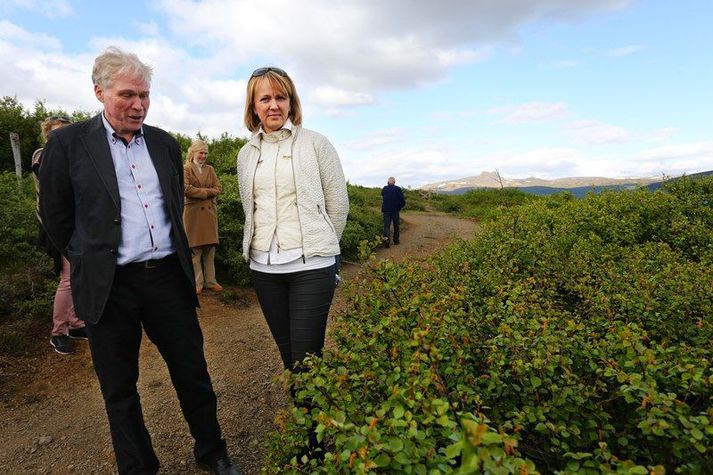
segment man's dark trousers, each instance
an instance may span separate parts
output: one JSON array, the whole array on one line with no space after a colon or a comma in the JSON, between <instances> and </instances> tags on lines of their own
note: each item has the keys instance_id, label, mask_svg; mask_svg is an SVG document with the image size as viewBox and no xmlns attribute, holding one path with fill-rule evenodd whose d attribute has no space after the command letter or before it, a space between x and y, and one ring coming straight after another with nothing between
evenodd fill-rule
<instances>
[{"instance_id":1,"label":"man's dark trousers","mask_svg":"<svg viewBox=\"0 0 713 475\"><path fill-rule=\"evenodd\" d=\"M155 344L166 363L184 415L195 440L194 455L197 460L206 460L225 454L226 449L216 417L216 402L203 351L203 339L191 295L187 290L184 276L175 253L150 267L140 263L118 266L108 301L99 323L87 325L93 361L105 402L119 473L124 474L156 473L160 466L144 423L137 387L139 352L143 328L151 341Z\"/></svg>"},{"instance_id":2,"label":"man's dark trousers","mask_svg":"<svg viewBox=\"0 0 713 475\"><path fill-rule=\"evenodd\" d=\"M383 234L385 238L386 243L388 243L391 235L391 223L393 223L393 240L394 244L399 244L399 211L391 211L389 212L383 212L383 221L384 227Z\"/></svg>"}]
</instances>

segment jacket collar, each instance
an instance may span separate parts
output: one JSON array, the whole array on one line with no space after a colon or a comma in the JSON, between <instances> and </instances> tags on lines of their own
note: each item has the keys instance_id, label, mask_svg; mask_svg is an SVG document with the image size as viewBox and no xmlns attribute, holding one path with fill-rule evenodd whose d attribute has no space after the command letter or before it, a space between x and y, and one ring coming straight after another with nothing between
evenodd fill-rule
<instances>
[{"instance_id":1,"label":"jacket collar","mask_svg":"<svg viewBox=\"0 0 713 475\"><path fill-rule=\"evenodd\" d=\"M248 143L259 150L260 149L261 135L263 133L261 128L256 132L254 132L251 138ZM301 130L301 126L294 125L288 121L293 137L293 141L295 140Z\"/></svg>"}]
</instances>

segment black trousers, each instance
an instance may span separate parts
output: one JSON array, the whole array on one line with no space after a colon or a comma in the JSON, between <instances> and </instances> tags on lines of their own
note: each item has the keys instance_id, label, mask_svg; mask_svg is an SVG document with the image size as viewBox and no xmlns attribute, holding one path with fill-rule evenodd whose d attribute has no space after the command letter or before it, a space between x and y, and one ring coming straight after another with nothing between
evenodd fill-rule
<instances>
[{"instance_id":1,"label":"black trousers","mask_svg":"<svg viewBox=\"0 0 713 475\"><path fill-rule=\"evenodd\" d=\"M335 277L335 265L324 268L284 274L275 274L251 271L252 279L261 307L286 369L294 369L294 364L302 361L308 353L321 356L324 343L327 319L336 284Z\"/></svg>"},{"instance_id":2,"label":"black trousers","mask_svg":"<svg viewBox=\"0 0 713 475\"><path fill-rule=\"evenodd\" d=\"M399 237L399 211L394 211L392 212L383 212L383 235L387 244L391 235L390 230L391 224L393 221L393 243L398 244L400 240Z\"/></svg>"},{"instance_id":3,"label":"black trousers","mask_svg":"<svg viewBox=\"0 0 713 475\"><path fill-rule=\"evenodd\" d=\"M184 415L195 441L194 456L201 461L224 455L227 449L216 417L216 399L208 372L203 350L203 337L190 296L190 292L176 255L160 260L158 267L146 268L138 264L117 267L112 290L103 315L97 324L88 324L87 328L94 367L98 377L108 416L113 445L120 474L156 473L160 467L144 422L137 386L139 371L139 350L142 337L142 326L151 341L155 344L166 363Z\"/></svg>"}]
</instances>

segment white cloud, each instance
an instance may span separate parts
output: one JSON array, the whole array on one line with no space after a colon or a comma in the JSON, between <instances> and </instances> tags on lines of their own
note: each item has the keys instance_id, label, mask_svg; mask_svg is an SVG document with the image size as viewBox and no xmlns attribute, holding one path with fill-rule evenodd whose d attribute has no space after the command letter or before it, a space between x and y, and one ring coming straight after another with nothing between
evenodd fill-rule
<instances>
[{"instance_id":1,"label":"white cloud","mask_svg":"<svg viewBox=\"0 0 713 475\"><path fill-rule=\"evenodd\" d=\"M635 159L641 161L655 161L660 162L684 159L694 159L698 160L702 163L707 163L713 166L713 142L699 142L695 143L689 143L661 146L646 150L638 154Z\"/></svg>"},{"instance_id":2,"label":"white cloud","mask_svg":"<svg viewBox=\"0 0 713 475\"><path fill-rule=\"evenodd\" d=\"M39 13L48 18L58 18L71 16L74 14L74 10L68 0L9 0L9 4L19 8L25 9Z\"/></svg>"},{"instance_id":3,"label":"white cloud","mask_svg":"<svg viewBox=\"0 0 713 475\"><path fill-rule=\"evenodd\" d=\"M2 94L18 98L29 109L37 99L45 99L48 108L55 108L93 110L97 109L97 103L91 88L91 69L92 59L85 55L67 55L62 52L60 42L54 37L40 33L30 32L7 21L0 21L0 71L2 71Z\"/></svg>"},{"instance_id":4,"label":"white cloud","mask_svg":"<svg viewBox=\"0 0 713 475\"><path fill-rule=\"evenodd\" d=\"M46 49L56 51L61 50L61 43L55 37L42 33L32 33L6 20L0 20L0 42L4 42L8 46L15 44L20 45L25 48L31 48Z\"/></svg>"},{"instance_id":5,"label":"white cloud","mask_svg":"<svg viewBox=\"0 0 713 475\"><path fill-rule=\"evenodd\" d=\"M491 109L489 113L502 116L502 122L507 124L540 123L562 118L567 115L567 105L563 103L530 102L516 105L512 105Z\"/></svg>"},{"instance_id":6,"label":"white cloud","mask_svg":"<svg viewBox=\"0 0 713 475\"><path fill-rule=\"evenodd\" d=\"M385 146L405 141L405 130L401 128L390 128L376 131L348 142L344 145L350 149L355 150L369 150L381 148Z\"/></svg>"},{"instance_id":7,"label":"white cloud","mask_svg":"<svg viewBox=\"0 0 713 475\"><path fill-rule=\"evenodd\" d=\"M578 164L584 161L584 157L578 150L562 147L552 147L548 148L542 148L519 152L500 153L489 158L492 168L497 168L503 176L510 178L523 178L531 176L536 176L542 178L554 178L564 176L572 176L577 174Z\"/></svg>"},{"instance_id":8,"label":"white cloud","mask_svg":"<svg viewBox=\"0 0 713 475\"><path fill-rule=\"evenodd\" d=\"M160 36L160 30L158 24L153 20L147 22L143 22L134 20L132 23L140 34L144 36L155 37Z\"/></svg>"},{"instance_id":9,"label":"white cloud","mask_svg":"<svg viewBox=\"0 0 713 475\"><path fill-rule=\"evenodd\" d=\"M346 106L351 107L356 106L371 105L376 102L374 97L369 94L361 92L349 91L329 86L322 86L316 88L313 94L313 98L315 103L320 106L330 108L337 108Z\"/></svg>"},{"instance_id":10,"label":"white cloud","mask_svg":"<svg viewBox=\"0 0 713 475\"><path fill-rule=\"evenodd\" d=\"M604 56L613 57L622 57L631 55L636 53L644 49L644 47L640 45L629 45L625 46L611 49L604 52Z\"/></svg>"},{"instance_id":11,"label":"white cloud","mask_svg":"<svg viewBox=\"0 0 713 475\"><path fill-rule=\"evenodd\" d=\"M663 142L668 140L678 132L678 128L670 127L663 128L651 131L647 134L646 139L649 142Z\"/></svg>"},{"instance_id":12,"label":"white cloud","mask_svg":"<svg viewBox=\"0 0 713 475\"><path fill-rule=\"evenodd\" d=\"M341 157L346 176L349 181L367 186L383 186L389 176L394 176L401 185L416 187L429 183L461 176L471 168L471 163L465 164L461 161L453 158L453 151L447 148L400 148L396 150L381 150L359 155L358 159L344 147L337 147L343 151Z\"/></svg>"},{"instance_id":13,"label":"white cloud","mask_svg":"<svg viewBox=\"0 0 713 475\"><path fill-rule=\"evenodd\" d=\"M485 2L454 0L438 2L347 0L336 3L329 0L312 0L307 8L304 3L268 0L257 3L247 0L160 0L155 8L168 16L174 34L225 59L227 69L236 64L279 64L306 83L374 96L380 90L412 88L442 80L452 65L485 60L491 52L492 45L512 39L523 24L544 19L563 22L575 21L592 12L624 7L630 0L515 0L507 2Z\"/></svg>"},{"instance_id":14,"label":"white cloud","mask_svg":"<svg viewBox=\"0 0 713 475\"><path fill-rule=\"evenodd\" d=\"M627 130L623 128L598 121L588 120L580 120L571 124L570 130L573 135L576 142L587 145L601 145L613 143L624 143L632 140L632 134Z\"/></svg>"},{"instance_id":15,"label":"white cloud","mask_svg":"<svg viewBox=\"0 0 713 475\"><path fill-rule=\"evenodd\" d=\"M437 52L436 54L440 63L445 66L449 66L458 64L482 62L490 59L493 53L493 49L490 47L486 47L478 50L477 51L464 49L460 50L455 49Z\"/></svg>"}]
</instances>

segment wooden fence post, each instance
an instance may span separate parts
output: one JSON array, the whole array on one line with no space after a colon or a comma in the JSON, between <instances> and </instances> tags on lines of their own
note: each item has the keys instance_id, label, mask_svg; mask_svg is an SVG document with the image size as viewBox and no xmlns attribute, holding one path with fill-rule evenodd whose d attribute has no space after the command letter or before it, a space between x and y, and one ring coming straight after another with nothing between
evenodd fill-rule
<instances>
[{"instance_id":1,"label":"wooden fence post","mask_svg":"<svg viewBox=\"0 0 713 475\"><path fill-rule=\"evenodd\" d=\"M19 135L15 132L10 132L10 139L15 165L15 169L18 179L21 179L22 175L22 169L20 147L20 140Z\"/></svg>"}]
</instances>

